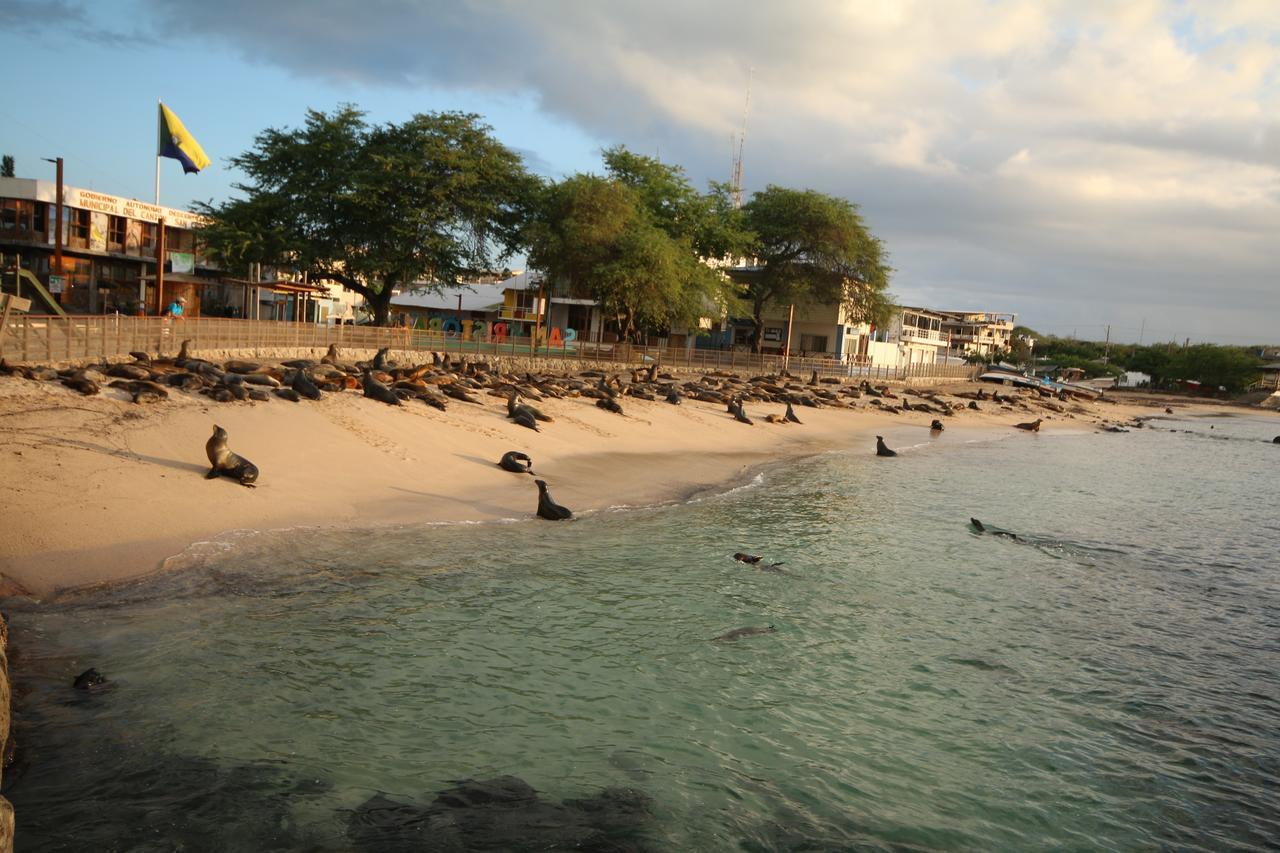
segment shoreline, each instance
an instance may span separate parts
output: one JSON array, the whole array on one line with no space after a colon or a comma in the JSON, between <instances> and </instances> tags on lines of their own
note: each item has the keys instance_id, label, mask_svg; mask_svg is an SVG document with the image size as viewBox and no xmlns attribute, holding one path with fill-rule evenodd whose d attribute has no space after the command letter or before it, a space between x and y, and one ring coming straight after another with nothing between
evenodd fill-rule
<instances>
[{"instance_id":1,"label":"shoreline","mask_svg":"<svg viewBox=\"0 0 1280 853\"><path fill-rule=\"evenodd\" d=\"M929 438L930 413L886 413L860 399L856 409L797 407L803 425L773 425L760 420L785 408L777 403L748 403L755 426L737 425L721 405L686 399L681 407L624 397L625 416L599 410L591 399L547 399L537 404L555 419L535 435L505 419L505 399L482 395L480 405L452 404L444 413L422 406L389 407L353 393L329 394L318 402L219 403L179 391L155 406L138 406L116 388L85 398L57 384L3 376L0 380L0 482L7 483L0 506L6 520L0 575L35 599L49 599L70 591L134 581L163 570L194 545L240 530L265 531L293 528L376 529L387 524L457 523L533 518L537 500L531 477L501 471L495 461L508 449L527 451L557 501L579 512L678 503L737 487L765 468L829 451L870 447L876 433L902 448L960 433L1013 434L1014 422L1043 417L1046 431L1085 431L1162 410L1167 399L1084 404L1070 413L1043 409L1035 397L1009 392L1027 408L956 412L940 437ZM255 462L263 470L258 489L246 489L226 478L205 482L204 444L214 422L228 429L232 449ZM978 383L939 382L932 385L944 396L978 388ZM1223 404L1178 400L1181 408L1222 409Z\"/></svg>"}]
</instances>

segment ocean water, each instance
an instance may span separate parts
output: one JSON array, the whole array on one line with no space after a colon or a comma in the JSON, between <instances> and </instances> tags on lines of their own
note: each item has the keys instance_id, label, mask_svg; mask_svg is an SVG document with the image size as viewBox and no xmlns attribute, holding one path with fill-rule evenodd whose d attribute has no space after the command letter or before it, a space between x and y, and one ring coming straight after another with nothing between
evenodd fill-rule
<instances>
[{"instance_id":1,"label":"ocean water","mask_svg":"<svg viewBox=\"0 0 1280 853\"><path fill-rule=\"evenodd\" d=\"M568 849L623 850L1263 850L1280 840L1280 488L1280 420L1261 416L1162 418L1128 434L1022 434L997 438L953 428L935 438L906 427L886 435L899 458L840 451L768 468L747 485L685 504L583 515L570 523L522 522L349 531L273 531L195 547L165 576L48 605L11 607L19 761L4 779L18 816L18 850L359 850ZM70 687L73 676L93 665L113 684L87 695ZM769 572L731 560L740 549L784 564ZM748 625L775 630L731 641L713 638ZM977 534L971 516L1019 538ZM459 780L513 779L467 789Z\"/></svg>"}]
</instances>

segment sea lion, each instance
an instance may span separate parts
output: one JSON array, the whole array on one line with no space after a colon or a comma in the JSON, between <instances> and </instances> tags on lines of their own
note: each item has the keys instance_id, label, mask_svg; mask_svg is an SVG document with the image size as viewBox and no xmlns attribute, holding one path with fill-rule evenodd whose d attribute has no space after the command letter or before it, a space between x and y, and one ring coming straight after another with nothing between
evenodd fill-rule
<instances>
[{"instance_id":1,"label":"sea lion","mask_svg":"<svg viewBox=\"0 0 1280 853\"><path fill-rule=\"evenodd\" d=\"M674 405L682 405L682 396L676 388L673 385L667 392L665 399L667 403Z\"/></svg>"},{"instance_id":2,"label":"sea lion","mask_svg":"<svg viewBox=\"0 0 1280 853\"><path fill-rule=\"evenodd\" d=\"M931 432L939 432L944 430L944 426L940 420L934 419L931 423L930 428Z\"/></svg>"},{"instance_id":3,"label":"sea lion","mask_svg":"<svg viewBox=\"0 0 1280 853\"><path fill-rule=\"evenodd\" d=\"M540 433L540 429L535 418L528 411L517 411L514 415L510 416L513 423Z\"/></svg>"},{"instance_id":4,"label":"sea lion","mask_svg":"<svg viewBox=\"0 0 1280 853\"><path fill-rule=\"evenodd\" d=\"M788 402L785 414L784 416L787 421L797 424L803 424L796 415L793 409L791 402Z\"/></svg>"},{"instance_id":5,"label":"sea lion","mask_svg":"<svg viewBox=\"0 0 1280 853\"><path fill-rule=\"evenodd\" d=\"M390 405L402 405L399 397L387 386L373 377L372 372L366 369L362 375L362 381L363 393L365 397L377 400Z\"/></svg>"},{"instance_id":6,"label":"sea lion","mask_svg":"<svg viewBox=\"0 0 1280 853\"><path fill-rule=\"evenodd\" d=\"M274 388L274 392L277 396L295 403L300 402L301 397L297 391L291 388L282 388Z\"/></svg>"},{"instance_id":7,"label":"sea lion","mask_svg":"<svg viewBox=\"0 0 1280 853\"><path fill-rule=\"evenodd\" d=\"M1164 410L1166 414L1172 414L1174 413L1171 407L1165 407L1165 410Z\"/></svg>"},{"instance_id":8,"label":"sea lion","mask_svg":"<svg viewBox=\"0 0 1280 853\"><path fill-rule=\"evenodd\" d=\"M1027 422L1015 424L1015 428L1028 431L1038 432L1042 421L1040 418L1032 422Z\"/></svg>"},{"instance_id":9,"label":"sea lion","mask_svg":"<svg viewBox=\"0 0 1280 853\"><path fill-rule=\"evenodd\" d=\"M1020 539L1017 535L1011 532L987 527L976 518L971 518L970 523L975 528L978 533L989 533L992 535L1006 537L1015 540Z\"/></svg>"},{"instance_id":10,"label":"sea lion","mask_svg":"<svg viewBox=\"0 0 1280 853\"><path fill-rule=\"evenodd\" d=\"M548 520L563 520L572 518L572 511L556 503L549 494L546 482L540 479L535 481L539 491L537 513L538 517Z\"/></svg>"},{"instance_id":11,"label":"sea lion","mask_svg":"<svg viewBox=\"0 0 1280 853\"><path fill-rule=\"evenodd\" d=\"M733 412L736 421L750 425L753 425L753 421L744 413L741 402L739 402Z\"/></svg>"},{"instance_id":12,"label":"sea lion","mask_svg":"<svg viewBox=\"0 0 1280 853\"><path fill-rule=\"evenodd\" d=\"M734 560L743 563L756 566L763 571L770 571L778 573L786 573L778 567L785 565L782 561L770 563L766 565L761 565L763 558L762 556L749 554L742 552L738 552L733 555Z\"/></svg>"},{"instance_id":13,"label":"sea lion","mask_svg":"<svg viewBox=\"0 0 1280 853\"><path fill-rule=\"evenodd\" d=\"M304 396L312 400L318 400L322 398L322 393L319 388L306 373L304 369L299 368L294 373L289 387L299 395Z\"/></svg>"},{"instance_id":14,"label":"sea lion","mask_svg":"<svg viewBox=\"0 0 1280 853\"><path fill-rule=\"evenodd\" d=\"M331 343L325 355L321 359L321 363L333 365L338 365L340 357L338 349L336 345Z\"/></svg>"},{"instance_id":15,"label":"sea lion","mask_svg":"<svg viewBox=\"0 0 1280 853\"><path fill-rule=\"evenodd\" d=\"M764 627L751 626L735 629L712 639L714 641L733 641L744 638L775 633L776 629L772 624Z\"/></svg>"},{"instance_id":16,"label":"sea lion","mask_svg":"<svg viewBox=\"0 0 1280 853\"><path fill-rule=\"evenodd\" d=\"M896 451L889 449L885 444L882 436L876 436L876 456L891 457L898 455Z\"/></svg>"},{"instance_id":17,"label":"sea lion","mask_svg":"<svg viewBox=\"0 0 1280 853\"><path fill-rule=\"evenodd\" d=\"M599 408L618 414L623 414L622 407L611 397L604 397L606 398L597 399L596 404Z\"/></svg>"},{"instance_id":18,"label":"sea lion","mask_svg":"<svg viewBox=\"0 0 1280 853\"><path fill-rule=\"evenodd\" d=\"M87 377L84 370L80 370L61 380L62 384L67 387L77 391L85 396L98 394L100 390L98 385Z\"/></svg>"},{"instance_id":19,"label":"sea lion","mask_svg":"<svg viewBox=\"0 0 1280 853\"><path fill-rule=\"evenodd\" d=\"M108 684L108 680L94 668L91 668L78 675L73 682L74 689L90 691Z\"/></svg>"},{"instance_id":20,"label":"sea lion","mask_svg":"<svg viewBox=\"0 0 1280 853\"><path fill-rule=\"evenodd\" d=\"M501 460L496 464L504 470L514 473L524 473L533 474L531 458L527 454L516 451L509 451L502 456Z\"/></svg>"},{"instance_id":21,"label":"sea lion","mask_svg":"<svg viewBox=\"0 0 1280 853\"><path fill-rule=\"evenodd\" d=\"M212 466L205 479L214 479L221 475L236 479L242 486L253 488L259 474L258 468L252 463L230 450L227 445L227 432L222 427L215 425L213 434L206 444L206 452Z\"/></svg>"},{"instance_id":22,"label":"sea lion","mask_svg":"<svg viewBox=\"0 0 1280 853\"><path fill-rule=\"evenodd\" d=\"M1280 444L1280 435L1279 435L1274 438L1273 437L1272 443L1275 444Z\"/></svg>"}]
</instances>

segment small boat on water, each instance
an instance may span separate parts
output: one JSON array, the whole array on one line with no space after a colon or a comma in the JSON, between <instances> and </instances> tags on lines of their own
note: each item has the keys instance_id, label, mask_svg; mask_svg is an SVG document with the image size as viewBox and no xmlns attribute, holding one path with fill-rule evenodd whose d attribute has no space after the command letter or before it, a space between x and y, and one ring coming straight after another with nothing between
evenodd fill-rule
<instances>
[{"instance_id":1,"label":"small boat on water","mask_svg":"<svg viewBox=\"0 0 1280 853\"><path fill-rule=\"evenodd\" d=\"M1062 393L1090 400L1100 398L1103 394L1102 390L1074 382L1059 382L1044 378L1030 376L1010 370L996 368L988 371L976 377L981 381L1002 383L1048 391L1056 395Z\"/></svg>"}]
</instances>

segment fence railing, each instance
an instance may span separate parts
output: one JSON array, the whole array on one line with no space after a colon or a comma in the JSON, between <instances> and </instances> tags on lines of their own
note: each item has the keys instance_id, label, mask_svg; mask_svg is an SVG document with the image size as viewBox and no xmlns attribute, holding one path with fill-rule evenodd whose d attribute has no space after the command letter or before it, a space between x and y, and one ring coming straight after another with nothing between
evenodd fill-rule
<instances>
[{"instance_id":1,"label":"fence railing","mask_svg":"<svg viewBox=\"0 0 1280 853\"><path fill-rule=\"evenodd\" d=\"M975 366L932 364L886 365L844 363L830 358L793 358L728 350L708 350L579 341L550 345L524 337L479 340L462 338L455 333L393 327L326 325L296 322L208 318L139 317L126 315L56 316L11 315L0 332L0 356L12 362L81 362L123 357L136 350L155 355L174 355L186 339L193 353L225 351L250 352L256 357L282 350L322 350L335 343L339 348L375 350L386 346L399 351L432 351L487 357L507 356L546 359L563 359L626 367L659 363L663 368L777 373L785 365L793 375L869 379L967 379L977 375Z\"/></svg>"}]
</instances>

